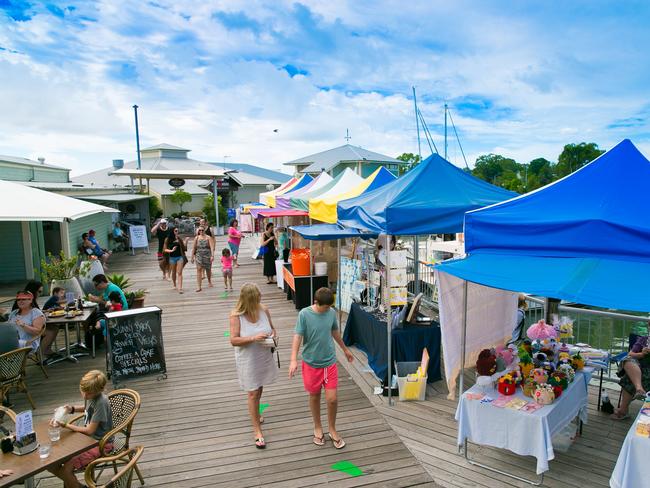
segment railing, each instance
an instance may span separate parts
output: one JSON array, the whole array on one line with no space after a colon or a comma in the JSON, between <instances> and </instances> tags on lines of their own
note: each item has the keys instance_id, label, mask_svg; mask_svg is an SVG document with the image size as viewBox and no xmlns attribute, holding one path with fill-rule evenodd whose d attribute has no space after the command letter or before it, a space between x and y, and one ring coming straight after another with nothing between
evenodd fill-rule
<instances>
[{"instance_id":1,"label":"railing","mask_svg":"<svg viewBox=\"0 0 650 488\"><path fill-rule=\"evenodd\" d=\"M635 315L609 311L589 309L566 305L559 305L559 316L566 316L573 320L573 337L570 343L585 343L595 348L602 349L608 351L612 357L622 352L628 351L630 334L635 323L648 321L648 317L643 315ZM536 297L527 296L528 311L526 315L526 328L544 317L544 300ZM615 379L612 375L612 371L608 370L606 374L609 379Z\"/></svg>"},{"instance_id":2,"label":"railing","mask_svg":"<svg viewBox=\"0 0 650 488\"><path fill-rule=\"evenodd\" d=\"M415 280L415 268L416 264L414 259L409 256L407 259L407 291L410 296L416 295L420 292L423 293L423 301L428 305L437 308L438 294L437 285L435 281L435 276L433 267L429 266L423 261L417 261L419 280L419 287Z\"/></svg>"}]
</instances>

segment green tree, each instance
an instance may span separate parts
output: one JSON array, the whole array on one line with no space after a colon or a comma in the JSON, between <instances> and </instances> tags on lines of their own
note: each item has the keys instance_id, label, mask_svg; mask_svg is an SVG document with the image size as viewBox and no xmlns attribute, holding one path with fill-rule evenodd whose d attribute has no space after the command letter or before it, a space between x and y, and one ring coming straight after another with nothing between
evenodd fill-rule
<instances>
[{"instance_id":1,"label":"green tree","mask_svg":"<svg viewBox=\"0 0 650 488\"><path fill-rule=\"evenodd\" d=\"M525 191L531 191L551 183L555 179L553 163L544 158L536 158L528 163L526 172L525 173L525 183L524 181Z\"/></svg>"},{"instance_id":2,"label":"green tree","mask_svg":"<svg viewBox=\"0 0 650 488\"><path fill-rule=\"evenodd\" d=\"M151 196L148 201L149 207L149 214L152 221L163 215L163 211L160 204L159 198L155 196Z\"/></svg>"},{"instance_id":3,"label":"green tree","mask_svg":"<svg viewBox=\"0 0 650 488\"><path fill-rule=\"evenodd\" d=\"M558 158L558 162L555 168L556 177L561 178L577 170L595 159L606 151L599 149L597 143L587 143L583 142L578 144L567 144Z\"/></svg>"},{"instance_id":4,"label":"green tree","mask_svg":"<svg viewBox=\"0 0 650 488\"><path fill-rule=\"evenodd\" d=\"M399 160L408 163L408 166L400 166L399 171L399 175L401 175L418 165L421 160L421 156L411 153L403 153L395 158Z\"/></svg>"},{"instance_id":5,"label":"green tree","mask_svg":"<svg viewBox=\"0 0 650 488\"><path fill-rule=\"evenodd\" d=\"M216 225L216 221L213 194L209 194L204 200L204 204L202 210L204 214L210 225ZM219 225L227 225L227 212L226 208L222 205L222 197L218 195L219 211Z\"/></svg>"},{"instance_id":6,"label":"green tree","mask_svg":"<svg viewBox=\"0 0 650 488\"><path fill-rule=\"evenodd\" d=\"M477 177L496 185L507 187L503 183L504 177L508 186L514 186L512 180L518 178L517 175L522 172L523 167L514 160L497 154L486 154L478 157L475 164L472 174Z\"/></svg>"},{"instance_id":7,"label":"green tree","mask_svg":"<svg viewBox=\"0 0 650 488\"><path fill-rule=\"evenodd\" d=\"M182 189L178 189L171 195L170 199L172 202L178 204L180 208L180 213L183 214L183 205L193 200L191 194Z\"/></svg>"}]
</instances>

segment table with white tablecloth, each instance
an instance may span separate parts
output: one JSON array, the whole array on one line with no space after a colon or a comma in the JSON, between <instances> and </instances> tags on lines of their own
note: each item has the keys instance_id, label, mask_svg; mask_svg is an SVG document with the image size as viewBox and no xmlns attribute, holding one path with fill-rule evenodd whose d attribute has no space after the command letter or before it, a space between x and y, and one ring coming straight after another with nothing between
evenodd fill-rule
<instances>
[{"instance_id":1,"label":"table with white tablecloth","mask_svg":"<svg viewBox=\"0 0 650 488\"><path fill-rule=\"evenodd\" d=\"M610 486L613 488L620 488L648 486L650 483L650 464L648 461L648 454L650 451L650 438L640 436L636 434L636 422L641 414L640 412L628 432L621 449L614 470L610 479Z\"/></svg>"},{"instance_id":2,"label":"table with white tablecloth","mask_svg":"<svg viewBox=\"0 0 650 488\"><path fill-rule=\"evenodd\" d=\"M506 408L500 408L488 403L483 403L479 400L469 400L466 393L481 393L479 386L475 385L463 394L459 402L455 417L458 422L458 442L461 446L467 440L473 443L506 449L523 456L533 456L537 458L537 474L541 474L549 469L548 463L555 456L551 440L553 435L570 423L577 416L586 424L587 416L588 386L593 370L584 368L581 372L577 372L574 380L557 400L532 413ZM520 398L529 402L534 401L523 394L519 387L511 398ZM499 395L496 390L492 390L486 395L496 399Z\"/></svg>"}]
</instances>

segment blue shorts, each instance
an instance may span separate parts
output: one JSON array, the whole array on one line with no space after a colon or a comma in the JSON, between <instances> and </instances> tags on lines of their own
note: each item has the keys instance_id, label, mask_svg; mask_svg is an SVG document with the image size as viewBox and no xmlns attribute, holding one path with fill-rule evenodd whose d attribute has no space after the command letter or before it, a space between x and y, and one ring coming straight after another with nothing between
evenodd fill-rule
<instances>
[{"instance_id":1,"label":"blue shorts","mask_svg":"<svg viewBox=\"0 0 650 488\"><path fill-rule=\"evenodd\" d=\"M169 260L170 264L175 264L182 260L183 258L182 256L179 256L175 257L170 257Z\"/></svg>"},{"instance_id":2,"label":"blue shorts","mask_svg":"<svg viewBox=\"0 0 650 488\"><path fill-rule=\"evenodd\" d=\"M228 241L228 245L233 255L238 255L239 247L239 245L229 242Z\"/></svg>"}]
</instances>

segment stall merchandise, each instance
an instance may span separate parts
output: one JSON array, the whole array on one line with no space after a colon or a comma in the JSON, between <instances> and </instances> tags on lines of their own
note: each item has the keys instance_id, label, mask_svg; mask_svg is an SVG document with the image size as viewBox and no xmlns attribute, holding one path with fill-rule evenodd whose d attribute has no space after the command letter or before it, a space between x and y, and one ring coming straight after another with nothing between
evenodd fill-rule
<instances>
[{"instance_id":1,"label":"stall merchandise","mask_svg":"<svg viewBox=\"0 0 650 488\"><path fill-rule=\"evenodd\" d=\"M362 350L368 357L368 364L378 378L386 385L387 381L387 321L376 314L366 311L358 303L353 303L350 310L343 335L343 341L348 346L355 346ZM402 362L419 361L425 348L429 351L430 359L427 374L429 383L441 380L440 361L440 329L437 322L431 322L431 325L423 326L408 326L392 329L392 359L396 362Z\"/></svg>"},{"instance_id":2,"label":"stall merchandise","mask_svg":"<svg viewBox=\"0 0 650 488\"><path fill-rule=\"evenodd\" d=\"M296 309L301 309L309 306L313 304L312 292L321 287L327 287L329 283L327 275L320 276L306 275L294 275L292 271L292 263L283 263L283 282L284 290L287 295L287 300L293 300Z\"/></svg>"}]
</instances>

